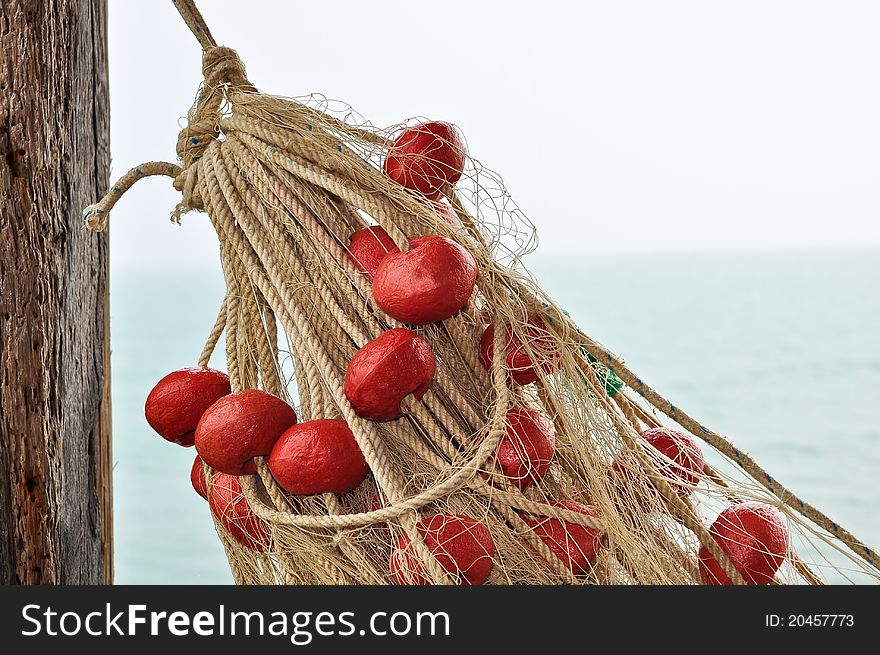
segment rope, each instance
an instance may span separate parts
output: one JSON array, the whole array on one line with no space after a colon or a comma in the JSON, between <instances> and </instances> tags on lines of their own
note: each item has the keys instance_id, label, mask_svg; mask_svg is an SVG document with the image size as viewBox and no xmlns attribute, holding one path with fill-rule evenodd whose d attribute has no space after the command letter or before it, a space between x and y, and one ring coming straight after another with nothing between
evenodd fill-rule
<instances>
[{"instance_id":1,"label":"rope","mask_svg":"<svg viewBox=\"0 0 880 655\"><path fill-rule=\"evenodd\" d=\"M200 12L192 0L172 0L185 23L190 29L204 50L217 45L216 44Z\"/></svg>"},{"instance_id":2,"label":"rope","mask_svg":"<svg viewBox=\"0 0 880 655\"><path fill-rule=\"evenodd\" d=\"M103 231L106 227L109 217L109 213L116 203L137 181L150 176L163 176L176 177L180 174L182 169L174 164L158 161L160 162L147 162L131 169L114 184L109 191L98 203L90 205L83 210L82 219L88 229L95 231Z\"/></svg>"},{"instance_id":3,"label":"rope","mask_svg":"<svg viewBox=\"0 0 880 655\"><path fill-rule=\"evenodd\" d=\"M213 328L207 338L206 343L200 356L198 362L199 366L207 367L218 341L226 326L227 318L227 302L225 296Z\"/></svg>"}]
</instances>

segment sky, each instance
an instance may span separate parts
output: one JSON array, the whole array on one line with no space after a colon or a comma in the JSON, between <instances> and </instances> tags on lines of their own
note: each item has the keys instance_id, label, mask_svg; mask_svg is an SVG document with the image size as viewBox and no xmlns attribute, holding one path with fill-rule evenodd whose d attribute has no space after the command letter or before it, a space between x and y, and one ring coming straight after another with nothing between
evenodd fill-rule
<instances>
[{"instance_id":1,"label":"sky","mask_svg":"<svg viewBox=\"0 0 880 655\"><path fill-rule=\"evenodd\" d=\"M541 253L840 247L880 246L880 2L777 0L635 2L404 1L394 0L306 2L202 0L199 5L217 41L238 50L252 82L262 91L291 97L316 92L348 103L377 125L392 125L415 115L450 121L462 128L472 155L502 176L511 194L538 229ZM200 50L170 2L109 1L112 177L145 160L175 160L175 139L200 82ZM166 177L140 182L112 211L111 248L114 268L216 263L216 240L205 217L190 213L179 228L167 219L179 197Z\"/></svg>"}]
</instances>

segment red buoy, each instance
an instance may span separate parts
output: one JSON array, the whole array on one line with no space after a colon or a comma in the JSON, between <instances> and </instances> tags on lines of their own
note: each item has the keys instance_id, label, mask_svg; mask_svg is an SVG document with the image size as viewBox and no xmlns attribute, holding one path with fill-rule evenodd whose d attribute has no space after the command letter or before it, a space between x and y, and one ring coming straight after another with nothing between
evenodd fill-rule
<instances>
[{"instance_id":1,"label":"red buoy","mask_svg":"<svg viewBox=\"0 0 880 655\"><path fill-rule=\"evenodd\" d=\"M724 509L708 531L727 555L736 569L748 585L766 585L771 581L787 555L789 544L788 530L784 519L778 510L767 504L756 502L743 502ZM733 583L704 545L698 553L701 576L705 585L729 585Z\"/></svg>"},{"instance_id":2,"label":"red buoy","mask_svg":"<svg viewBox=\"0 0 880 655\"><path fill-rule=\"evenodd\" d=\"M261 390L245 390L221 398L207 409L196 427L195 440L196 449L204 461L215 470L235 476L256 473L256 467L252 460L254 457L268 455L279 436L298 420L294 411L287 403L273 395Z\"/></svg>"},{"instance_id":3,"label":"red buoy","mask_svg":"<svg viewBox=\"0 0 880 655\"><path fill-rule=\"evenodd\" d=\"M465 305L473 293L477 275L477 267L474 258L465 248L448 238L437 236L412 238L409 251L388 254L383 258L376 271L373 282L374 299L381 309L391 316L405 323L416 325L429 324L449 318Z\"/></svg>"},{"instance_id":4,"label":"red buoy","mask_svg":"<svg viewBox=\"0 0 880 655\"><path fill-rule=\"evenodd\" d=\"M702 450L694 437L684 432L665 427L659 427L643 431L640 435L654 448L645 450L660 474L667 480L679 496L684 498L691 494L692 488L698 484L702 475L704 464ZM616 457L611 467L615 473L623 475L625 479L633 478L632 471L639 466L636 459L625 451Z\"/></svg>"},{"instance_id":5,"label":"red buoy","mask_svg":"<svg viewBox=\"0 0 880 655\"><path fill-rule=\"evenodd\" d=\"M402 416L401 401L411 393L417 399L421 398L432 381L436 367L436 360L431 345L423 338L404 327L386 331L365 345L354 355L347 369L344 382L344 391L354 410L359 416L377 421L388 421Z\"/></svg>"},{"instance_id":6,"label":"red buoy","mask_svg":"<svg viewBox=\"0 0 880 655\"><path fill-rule=\"evenodd\" d=\"M263 552L269 548L272 542L269 528L264 521L254 514L245 497L238 477L221 473L215 473L212 477L209 493L209 503L212 513L239 543L252 550L259 552Z\"/></svg>"},{"instance_id":7,"label":"red buoy","mask_svg":"<svg viewBox=\"0 0 880 655\"><path fill-rule=\"evenodd\" d=\"M520 385L530 384L539 378L538 370L549 373L559 368L558 352L549 335L542 319L536 316L529 319L526 333L530 349L538 359L537 369L522 342L513 332L510 326L506 325L506 366L514 382ZM480 344L480 360L486 370L491 371L494 351L494 323L490 323L484 332Z\"/></svg>"},{"instance_id":8,"label":"red buoy","mask_svg":"<svg viewBox=\"0 0 880 655\"><path fill-rule=\"evenodd\" d=\"M541 413L516 406L508 412L506 418L506 432L500 441L497 450L496 459L504 475L520 489L526 489L544 476L548 469L555 452L555 430L551 421Z\"/></svg>"},{"instance_id":9,"label":"red buoy","mask_svg":"<svg viewBox=\"0 0 880 655\"><path fill-rule=\"evenodd\" d=\"M495 549L490 532L484 524L467 516L438 514L417 523L416 528L430 551L444 570L451 574L461 585L481 585L486 581L492 568ZM404 533L398 538L391 556L390 565L393 582L398 585L428 585L430 578L414 551L410 538Z\"/></svg>"},{"instance_id":10,"label":"red buoy","mask_svg":"<svg viewBox=\"0 0 880 655\"><path fill-rule=\"evenodd\" d=\"M156 432L165 439L186 447L193 446L195 428L205 410L221 397L228 395L231 391L229 379L225 373L206 367L188 367L172 372L164 377L156 384L147 397L145 405L145 416L147 421Z\"/></svg>"},{"instance_id":11,"label":"red buoy","mask_svg":"<svg viewBox=\"0 0 880 655\"><path fill-rule=\"evenodd\" d=\"M353 489L364 480L369 470L367 463L348 424L343 419L317 419L294 425L282 434L275 444L268 458L268 466L279 485L288 492L297 495L310 495L324 493L343 494Z\"/></svg>"},{"instance_id":12,"label":"red buoy","mask_svg":"<svg viewBox=\"0 0 880 655\"><path fill-rule=\"evenodd\" d=\"M398 247L384 229L379 226L373 226L360 229L351 234L346 254L362 274L366 276L368 280L372 281L379 264L388 253L395 252L400 252Z\"/></svg>"},{"instance_id":13,"label":"red buoy","mask_svg":"<svg viewBox=\"0 0 880 655\"><path fill-rule=\"evenodd\" d=\"M207 500L208 498L208 487L205 473L203 460L196 454L191 470L191 476L190 474L191 483L195 491L203 498Z\"/></svg>"},{"instance_id":14,"label":"red buoy","mask_svg":"<svg viewBox=\"0 0 880 655\"><path fill-rule=\"evenodd\" d=\"M588 571L601 545L601 532L596 529L548 517L532 518L523 517L525 522L533 531L564 564L576 575L582 575ZM571 500L550 501L548 505L595 517L599 515L595 508Z\"/></svg>"},{"instance_id":15,"label":"red buoy","mask_svg":"<svg viewBox=\"0 0 880 655\"><path fill-rule=\"evenodd\" d=\"M447 183L454 185L460 178L464 167L466 152L464 141L457 128L448 123L436 121L422 123L405 130L396 138L384 163L385 174L406 188L419 191L426 196L433 199L438 197L443 185Z\"/></svg>"}]
</instances>

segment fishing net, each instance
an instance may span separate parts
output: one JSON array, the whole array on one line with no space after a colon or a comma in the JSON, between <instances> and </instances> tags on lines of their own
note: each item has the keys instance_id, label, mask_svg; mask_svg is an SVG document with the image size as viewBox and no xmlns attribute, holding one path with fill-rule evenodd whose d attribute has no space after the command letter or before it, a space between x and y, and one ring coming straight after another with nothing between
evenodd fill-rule
<instances>
[{"instance_id":1,"label":"fishing net","mask_svg":"<svg viewBox=\"0 0 880 655\"><path fill-rule=\"evenodd\" d=\"M295 406L299 420L344 419L370 468L365 480L348 493L291 494L278 485L263 455L255 458L256 472L225 483L206 466L206 485L224 484L230 506L246 507L233 518L213 515L236 582L246 584L378 584L397 583L586 584L692 584L706 581L699 562L711 557L733 584L755 582L750 573L735 565L735 549L722 548L711 522L721 509L756 501L779 511L790 534L778 567L763 582L784 583L877 580L878 555L852 534L788 490L744 452L663 398L602 345L585 335L525 270L520 259L535 246L535 230L507 193L500 178L469 156L461 178L434 200L393 180L382 170L397 135L413 122L379 130L347 107L316 97L288 99L264 94L252 86L235 51L217 45L193 3L177 1L176 6L203 47L204 80L177 143L178 163L150 162L130 170L100 202L84 210L88 228L104 230L112 206L135 181L153 175L171 176L182 197L172 219L194 209L206 213L217 232L226 286L225 300L198 364L206 367L222 333L231 390L262 389ZM393 318L375 303L370 280L348 251L351 234L371 225L381 226L399 250L407 253L414 237L439 234L470 252L478 268L475 291L461 310L445 320L416 327ZM408 394L397 420L375 421L358 415L345 391L346 371L359 349L397 327L411 330L429 343L437 365L430 386L420 398ZM511 410L529 412L551 422L556 444L548 466L525 484L509 475L497 453L509 430ZM706 452L696 470L687 458L671 457L642 435L663 425L694 435ZM483 548L464 565L452 545L443 544L445 523L458 521L456 531L488 530L473 541ZM508 355L514 343L537 379L517 384L521 371ZM265 536L254 544L254 523Z\"/></svg>"}]
</instances>

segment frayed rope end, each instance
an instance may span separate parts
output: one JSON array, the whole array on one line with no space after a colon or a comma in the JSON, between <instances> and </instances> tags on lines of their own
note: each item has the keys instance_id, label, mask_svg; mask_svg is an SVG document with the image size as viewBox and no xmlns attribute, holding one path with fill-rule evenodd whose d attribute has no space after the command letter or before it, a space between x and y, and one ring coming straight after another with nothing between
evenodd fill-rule
<instances>
[{"instance_id":1,"label":"frayed rope end","mask_svg":"<svg viewBox=\"0 0 880 655\"><path fill-rule=\"evenodd\" d=\"M178 203L173 210L170 215L170 220L177 225L181 224L183 215L187 213L193 209L187 205L183 203Z\"/></svg>"}]
</instances>

